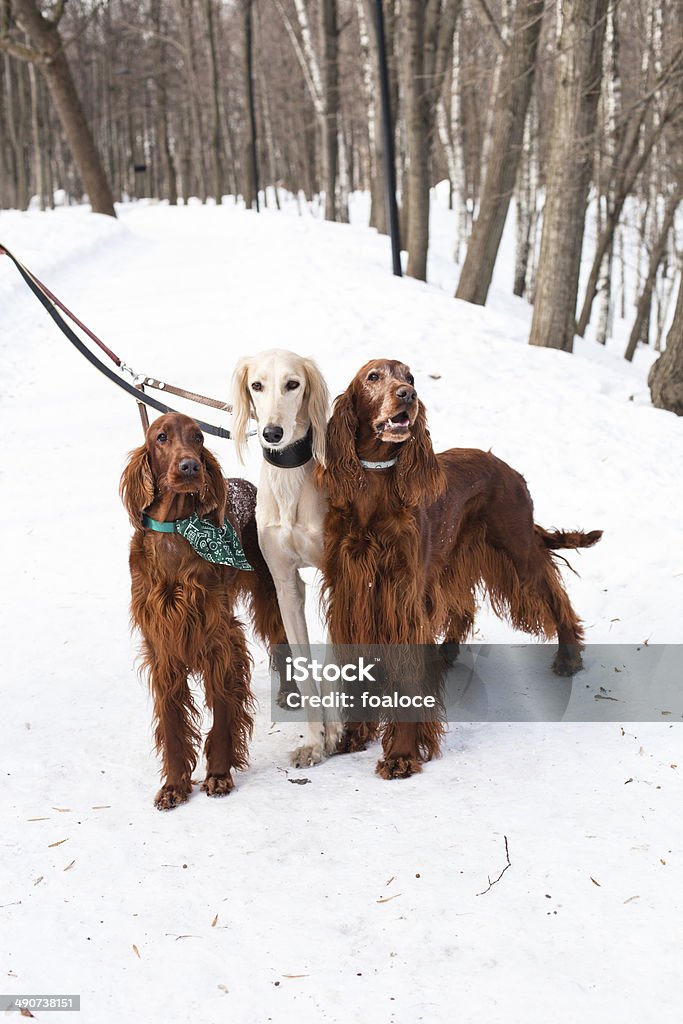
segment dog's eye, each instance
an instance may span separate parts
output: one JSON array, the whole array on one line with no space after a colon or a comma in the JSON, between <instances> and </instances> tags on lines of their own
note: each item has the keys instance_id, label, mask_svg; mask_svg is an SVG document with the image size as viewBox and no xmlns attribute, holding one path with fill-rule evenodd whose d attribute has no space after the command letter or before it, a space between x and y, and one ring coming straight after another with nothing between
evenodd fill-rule
<instances>
[{"instance_id":1,"label":"dog's eye","mask_svg":"<svg viewBox=\"0 0 683 1024\"><path fill-rule=\"evenodd\" d=\"M378 373L373 371L368 376L367 380L372 382L376 382L380 379Z\"/></svg>"},{"instance_id":2,"label":"dog's eye","mask_svg":"<svg viewBox=\"0 0 683 1024\"><path fill-rule=\"evenodd\" d=\"M201 443L203 442L203 438L202 434L198 433L195 436L195 442L197 443Z\"/></svg>"},{"instance_id":3,"label":"dog's eye","mask_svg":"<svg viewBox=\"0 0 683 1024\"><path fill-rule=\"evenodd\" d=\"M165 443L167 440L167 434L163 432L162 432L158 434L157 438L157 442L161 444Z\"/></svg>"},{"instance_id":4,"label":"dog's eye","mask_svg":"<svg viewBox=\"0 0 683 1024\"><path fill-rule=\"evenodd\" d=\"M412 374L408 374L407 377L407 382L412 386L413 386L415 382Z\"/></svg>"},{"instance_id":5,"label":"dog's eye","mask_svg":"<svg viewBox=\"0 0 683 1024\"><path fill-rule=\"evenodd\" d=\"M296 390L300 385L299 381L293 380L289 380L286 385L286 390L291 391Z\"/></svg>"},{"instance_id":6,"label":"dog's eye","mask_svg":"<svg viewBox=\"0 0 683 1024\"><path fill-rule=\"evenodd\" d=\"M259 382L253 382L251 385L251 389L254 391L259 392L263 390L263 385Z\"/></svg>"}]
</instances>

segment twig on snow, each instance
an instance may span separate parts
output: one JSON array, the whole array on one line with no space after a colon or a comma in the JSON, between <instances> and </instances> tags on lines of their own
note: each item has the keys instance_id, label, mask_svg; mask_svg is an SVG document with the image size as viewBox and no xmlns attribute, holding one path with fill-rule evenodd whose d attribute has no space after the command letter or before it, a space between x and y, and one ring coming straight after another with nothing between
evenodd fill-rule
<instances>
[{"instance_id":1,"label":"twig on snow","mask_svg":"<svg viewBox=\"0 0 683 1024\"><path fill-rule=\"evenodd\" d=\"M507 836L504 836L506 859L506 863L498 876L492 881L488 875L488 887L481 892L476 894L478 896L486 894L493 886L499 882L504 874L511 866Z\"/></svg>"}]
</instances>

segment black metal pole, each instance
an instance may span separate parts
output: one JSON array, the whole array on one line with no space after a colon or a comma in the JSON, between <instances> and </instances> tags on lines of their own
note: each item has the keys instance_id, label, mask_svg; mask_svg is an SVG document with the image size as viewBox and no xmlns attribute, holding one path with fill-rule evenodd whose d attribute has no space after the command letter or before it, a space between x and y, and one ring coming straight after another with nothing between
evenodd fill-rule
<instances>
[{"instance_id":1,"label":"black metal pole","mask_svg":"<svg viewBox=\"0 0 683 1024\"><path fill-rule=\"evenodd\" d=\"M398 212L396 192L395 151L390 103L385 31L383 9L383 0L375 0L376 24L376 32L382 111L382 121L384 144L385 181L386 203L392 246L393 272L395 276L402 276Z\"/></svg>"},{"instance_id":2,"label":"black metal pole","mask_svg":"<svg viewBox=\"0 0 683 1024\"><path fill-rule=\"evenodd\" d=\"M260 212L259 193L259 183L257 145L257 134L254 92L253 65L253 37L252 0L245 0L246 65L246 69L251 142L252 184L256 207L256 212Z\"/></svg>"}]
</instances>

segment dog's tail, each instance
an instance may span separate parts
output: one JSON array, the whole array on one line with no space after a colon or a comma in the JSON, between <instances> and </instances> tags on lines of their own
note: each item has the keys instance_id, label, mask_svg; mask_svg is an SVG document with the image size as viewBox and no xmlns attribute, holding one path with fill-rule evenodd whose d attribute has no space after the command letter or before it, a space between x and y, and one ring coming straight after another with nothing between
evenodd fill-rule
<instances>
[{"instance_id":1,"label":"dog's tail","mask_svg":"<svg viewBox=\"0 0 683 1024\"><path fill-rule=\"evenodd\" d=\"M545 547L552 550L563 549L575 549L593 546L602 538L603 530L595 530L587 533L580 531L562 531L558 530L548 531L536 524L534 529L540 537Z\"/></svg>"}]
</instances>

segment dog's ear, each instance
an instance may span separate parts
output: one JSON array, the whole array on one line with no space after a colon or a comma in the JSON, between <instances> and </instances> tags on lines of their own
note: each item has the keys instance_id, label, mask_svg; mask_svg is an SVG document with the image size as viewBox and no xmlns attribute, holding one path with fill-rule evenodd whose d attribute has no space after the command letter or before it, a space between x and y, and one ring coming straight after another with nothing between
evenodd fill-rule
<instances>
[{"instance_id":1,"label":"dog's ear","mask_svg":"<svg viewBox=\"0 0 683 1024\"><path fill-rule=\"evenodd\" d=\"M146 446L142 445L131 452L126 466L120 480L119 493L133 525L138 526L141 520L142 512L154 501L155 491L154 482Z\"/></svg>"},{"instance_id":2,"label":"dog's ear","mask_svg":"<svg viewBox=\"0 0 683 1024\"><path fill-rule=\"evenodd\" d=\"M446 477L437 460L426 423L426 416L423 404L419 403L417 418L412 428L411 438L402 445L398 455L395 476L396 485L401 499L405 505L411 507L434 500L442 494L446 486Z\"/></svg>"},{"instance_id":3,"label":"dog's ear","mask_svg":"<svg viewBox=\"0 0 683 1024\"><path fill-rule=\"evenodd\" d=\"M247 427L251 411L251 401L248 386L248 374L250 362L249 357L243 357L238 363L233 374L232 387L232 425L231 436L235 443L236 452L240 462L244 464L244 456L246 452L247 440Z\"/></svg>"},{"instance_id":4,"label":"dog's ear","mask_svg":"<svg viewBox=\"0 0 683 1024\"><path fill-rule=\"evenodd\" d=\"M356 438L359 423L353 389L351 387L335 400L331 418L327 426L325 467L319 467L316 473L316 479L326 487L330 501L333 505L352 503L358 491L364 488L365 481L356 449Z\"/></svg>"},{"instance_id":5,"label":"dog's ear","mask_svg":"<svg viewBox=\"0 0 683 1024\"><path fill-rule=\"evenodd\" d=\"M308 393L308 413L312 428L312 439L313 455L319 464L325 466L327 421L329 413L329 392L325 381L316 363L310 358L304 358L302 362L305 371Z\"/></svg>"},{"instance_id":6,"label":"dog's ear","mask_svg":"<svg viewBox=\"0 0 683 1024\"><path fill-rule=\"evenodd\" d=\"M219 526L224 524L227 495L227 485L218 461L210 451L204 449L202 455L205 477L205 484L199 496L198 515L203 517L213 512Z\"/></svg>"}]
</instances>

